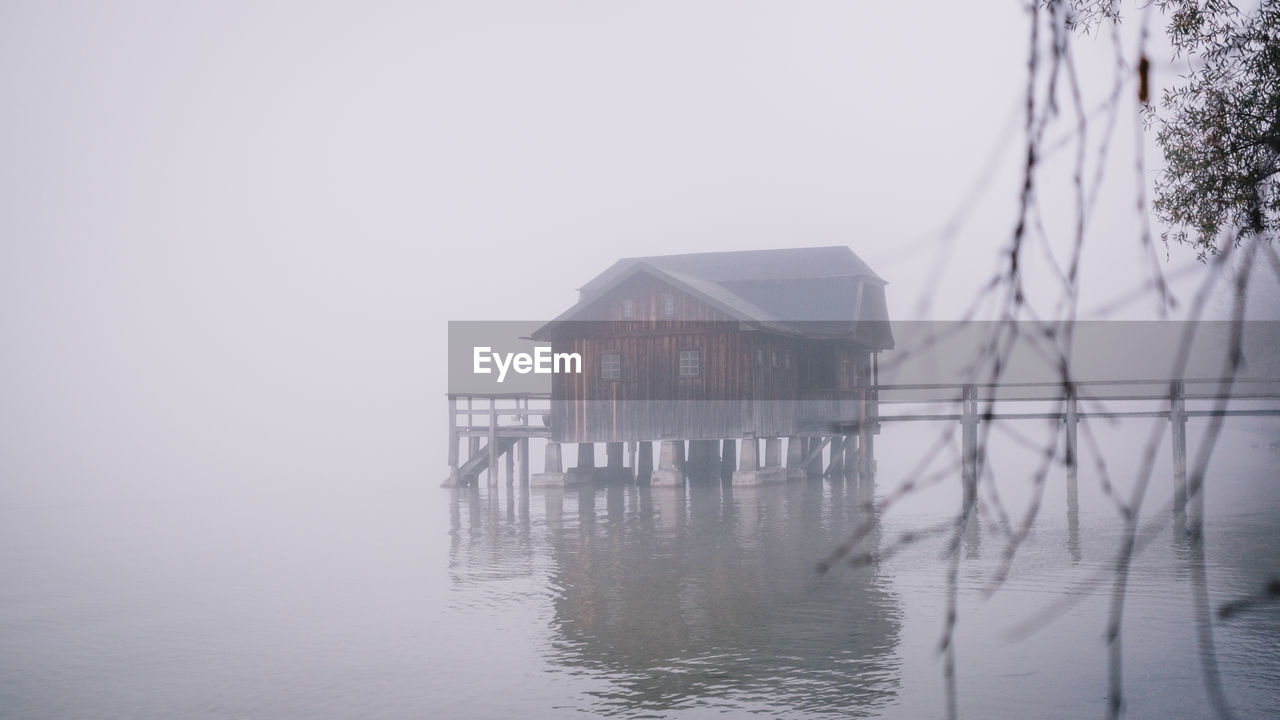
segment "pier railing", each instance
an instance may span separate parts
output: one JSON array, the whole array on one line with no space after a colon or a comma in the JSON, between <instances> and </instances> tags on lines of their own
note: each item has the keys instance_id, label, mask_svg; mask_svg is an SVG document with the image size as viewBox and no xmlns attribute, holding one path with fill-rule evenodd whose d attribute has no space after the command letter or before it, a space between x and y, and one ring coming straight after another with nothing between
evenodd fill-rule
<instances>
[{"instance_id":1,"label":"pier railing","mask_svg":"<svg viewBox=\"0 0 1280 720\"><path fill-rule=\"evenodd\" d=\"M1060 421L1065 425L1068 473L1075 478L1078 422L1098 418L1167 418L1171 423L1177 503L1186 499L1186 422L1193 417L1280 417L1280 378L1194 378L1182 379L1085 380L1069 382L1037 382L885 384L842 390L823 390L798 394L793 409L797 429L804 435L826 436L834 451L840 438L858 434L871 473L871 437L883 423L956 421L960 424L964 478L975 483L981 461L978 428L982 422L1036 420ZM448 394L450 483L467 482L486 469L496 471L499 458L506 455L510 479L514 453L519 452L521 480L529 476L528 444L531 437L552 438L550 394L543 393L474 394ZM467 460L460 464L460 445L463 438L468 440ZM808 451L821 452L825 442Z\"/></svg>"},{"instance_id":2,"label":"pier railing","mask_svg":"<svg viewBox=\"0 0 1280 720\"><path fill-rule=\"evenodd\" d=\"M447 485L466 482L488 468L496 470L499 458L505 454L508 464L508 477L514 462L514 452L519 452L521 480L527 482L529 470L529 439L533 437L551 437L549 393L477 394L469 393L449 393L448 398L449 439L448 456L450 475ZM460 464L460 445L462 438L468 438L467 460Z\"/></svg>"}]
</instances>

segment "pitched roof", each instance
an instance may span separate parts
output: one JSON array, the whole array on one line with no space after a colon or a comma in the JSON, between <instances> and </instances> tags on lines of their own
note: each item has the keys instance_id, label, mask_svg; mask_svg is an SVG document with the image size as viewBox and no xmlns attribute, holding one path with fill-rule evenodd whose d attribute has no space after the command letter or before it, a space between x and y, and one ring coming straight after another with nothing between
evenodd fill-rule
<instances>
[{"instance_id":1,"label":"pitched roof","mask_svg":"<svg viewBox=\"0 0 1280 720\"><path fill-rule=\"evenodd\" d=\"M578 290L585 294L593 294L612 282L614 278L641 263L663 270L719 283L736 281L824 279L838 277L863 277L882 285L887 284L849 248L844 246L695 253L675 255L623 258Z\"/></svg>"},{"instance_id":2,"label":"pitched roof","mask_svg":"<svg viewBox=\"0 0 1280 720\"><path fill-rule=\"evenodd\" d=\"M544 338L555 324L575 320L598 320L585 311L608 292L636 274L646 273L698 298L732 318L762 329L790 334L852 337L880 349L894 346L884 302L884 281L847 247L830 247L703 253L621 259L581 288L579 302L533 334Z\"/></svg>"}]
</instances>

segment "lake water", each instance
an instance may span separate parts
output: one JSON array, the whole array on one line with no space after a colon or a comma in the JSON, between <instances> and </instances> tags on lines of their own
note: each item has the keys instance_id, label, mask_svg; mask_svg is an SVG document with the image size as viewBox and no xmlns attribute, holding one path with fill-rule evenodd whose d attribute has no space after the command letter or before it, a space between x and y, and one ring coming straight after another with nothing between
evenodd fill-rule
<instances>
[{"instance_id":1,"label":"lake water","mask_svg":"<svg viewBox=\"0 0 1280 720\"><path fill-rule=\"evenodd\" d=\"M911 459L886 436L877 487L812 480L758 488L695 486L685 490L616 486L576 490L440 489L439 478L358 478L312 483L304 476L65 502L8 504L0 510L0 718L349 717L544 718L595 716L698 718L732 716L921 718L943 716L945 697L939 642L944 628L947 533L930 537L864 566L816 574L815 564L866 517L865 492L883 498ZM1110 583L1089 590L1088 578L1107 575L1123 533L1115 512L1082 475L1080 506L1070 521L1056 475L1006 585L988 598L984 591L1004 552L1000 524L989 511L962 543L956 647L959 709L961 717L1101 717L1108 701L1106 625ZM1163 523L1130 575L1123 629L1126 718L1206 717L1190 581L1196 556L1170 523ZM1257 591L1280 572L1280 508L1272 501L1275 454L1242 441L1255 455L1232 473L1215 465L1215 489L1247 485L1256 491L1210 494L1205 563L1213 606ZM1213 625L1217 660L1231 706L1241 718L1280 713L1280 611L1272 603ZM907 503L885 514L863 548L889 551L905 531L926 529L948 519L935 505ZM1076 601L1024 638L1012 632L1065 598ZM1163 517L1155 484L1150 519Z\"/></svg>"}]
</instances>

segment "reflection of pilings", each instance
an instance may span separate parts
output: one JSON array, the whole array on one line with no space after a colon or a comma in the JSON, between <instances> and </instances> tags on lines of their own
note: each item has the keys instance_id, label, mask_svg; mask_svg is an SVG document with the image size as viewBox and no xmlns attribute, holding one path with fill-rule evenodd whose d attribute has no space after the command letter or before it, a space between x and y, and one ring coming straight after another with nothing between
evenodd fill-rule
<instances>
[{"instance_id":1,"label":"reflection of pilings","mask_svg":"<svg viewBox=\"0 0 1280 720\"><path fill-rule=\"evenodd\" d=\"M545 512L547 524L549 528L557 530L563 528L563 490L555 487L550 487L545 492L544 500L545 504Z\"/></svg>"},{"instance_id":2,"label":"reflection of pilings","mask_svg":"<svg viewBox=\"0 0 1280 720\"><path fill-rule=\"evenodd\" d=\"M650 496L651 507L656 519L656 523L663 528L676 529L683 527L686 519L686 496L683 486L678 487L660 487L656 489L651 489Z\"/></svg>"},{"instance_id":3,"label":"reflection of pilings","mask_svg":"<svg viewBox=\"0 0 1280 720\"><path fill-rule=\"evenodd\" d=\"M975 507L975 511L970 516L965 526L963 535L965 556L972 558L979 558L981 549L981 521Z\"/></svg>"},{"instance_id":4,"label":"reflection of pilings","mask_svg":"<svg viewBox=\"0 0 1280 720\"><path fill-rule=\"evenodd\" d=\"M1078 562L1082 559L1080 534L1078 488L1074 478L1069 478L1067 489L1067 524L1068 534L1067 545L1069 554L1073 562Z\"/></svg>"},{"instance_id":5,"label":"reflection of pilings","mask_svg":"<svg viewBox=\"0 0 1280 720\"><path fill-rule=\"evenodd\" d=\"M606 511L607 517L616 524L624 518L626 503L625 490L631 486L625 485L614 484L607 487L606 491Z\"/></svg>"},{"instance_id":6,"label":"reflection of pilings","mask_svg":"<svg viewBox=\"0 0 1280 720\"><path fill-rule=\"evenodd\" d=\"M875 478L873 473L858 472L858 501L861 506L869 508L874 503L875 489Z\"/></svg>"}]
</instances>

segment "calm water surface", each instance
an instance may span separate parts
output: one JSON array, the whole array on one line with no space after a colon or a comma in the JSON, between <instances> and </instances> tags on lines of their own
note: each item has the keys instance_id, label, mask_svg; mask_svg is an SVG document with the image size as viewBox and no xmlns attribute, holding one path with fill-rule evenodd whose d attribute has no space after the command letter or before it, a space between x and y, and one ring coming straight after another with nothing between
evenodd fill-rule
<instances>
[{"instance_id":1,"label":"calm water surface","mask_svg":"<svg viewBox=\"0 0 1280 720\"><path fill-rule=\"evenodd\" d=\"M942 716L944 700L939 644L944 613L945 536L929 537L866 566L815 574L815 563L867 515L861 499L886 489L806 480L763 488L692 487L683 491L622 486L576 490L438 489L433 483L367 480L309 485L303 480L202 492L159 492L90 502L10 505L0 511L0 718L346 717L706 717L739 716L920 718ZM1122 533L1113 513L1086 502L1073 522L1058 501L1047 502L1006 586L988 598L982 593L1005 547L990 516L963 540L957 641L960 712L967 717L1097 717L1107 699L1105 627L1109 585L1087 594L1077 584L1107 568ZM1195 717L1207 714L1188 581L1194 555L1167 527L1140 557L1130 584L1124 627L1126 717ZM1270 505L1241 503L1215 509L1208 530L1208 571L1214 604L1254 591L1279 571L1280 514ZM1214 626L1218 660L1231 702L1241 717L1273 717L1280 709L1280 612L1270 606ZM904 530L928 528L946 516L907 510L886 517L865 548L890 551ZM1011 638L1013 628L1074 593L1077 601L1029 637Z\"/></svg>"}]
</instances>

